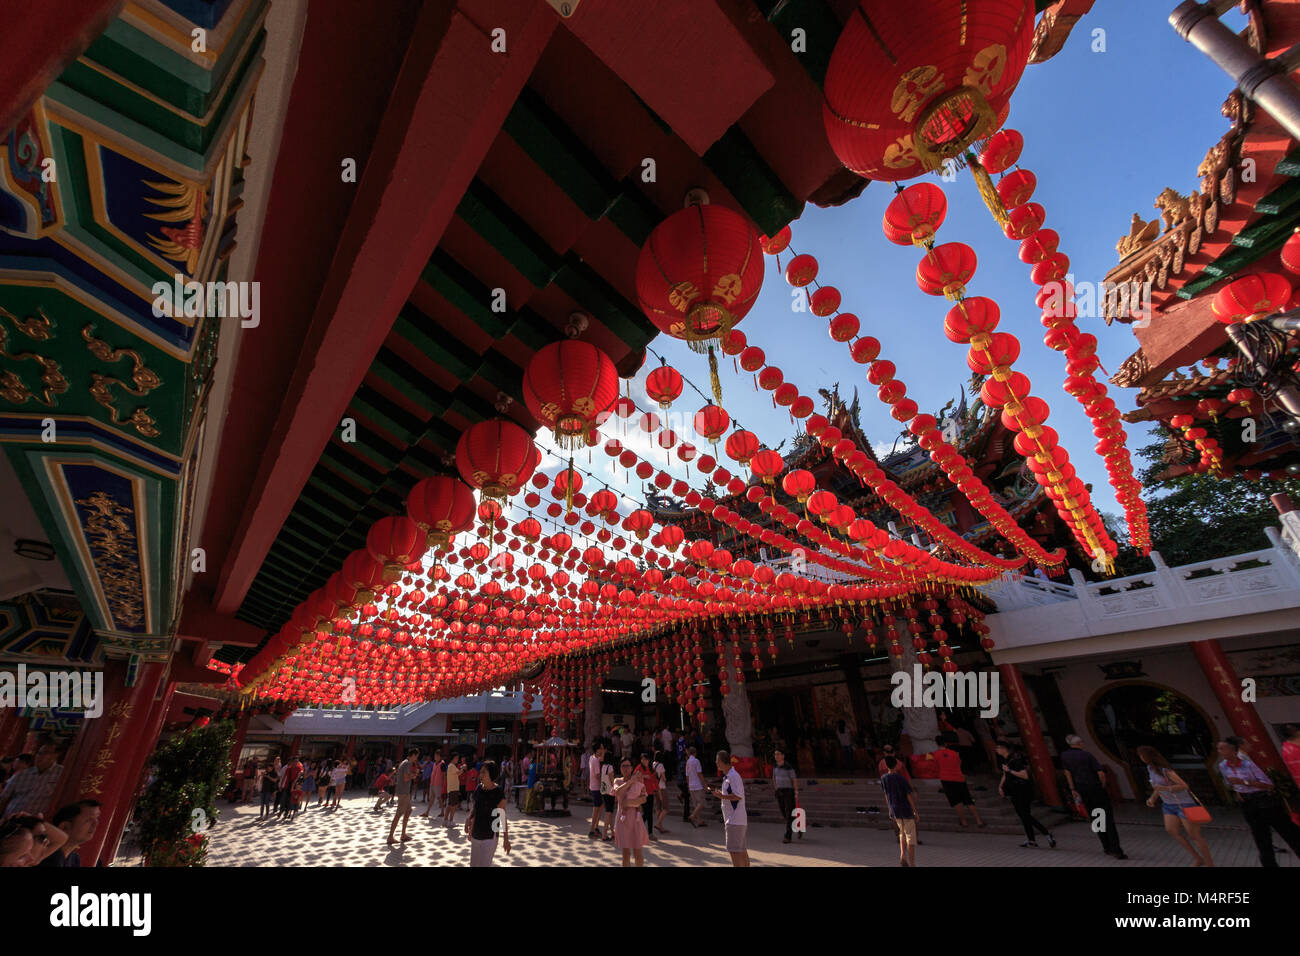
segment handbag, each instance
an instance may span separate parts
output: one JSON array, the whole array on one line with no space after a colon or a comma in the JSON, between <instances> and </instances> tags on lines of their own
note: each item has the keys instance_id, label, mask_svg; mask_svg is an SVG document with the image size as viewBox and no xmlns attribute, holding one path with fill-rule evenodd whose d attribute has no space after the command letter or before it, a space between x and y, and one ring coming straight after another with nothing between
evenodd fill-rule
<instances>
[{"instance_id":1,"label":"handbag","mask_svg":"<svg viewBox=\"0 0 1300 956\"><path fill-rule=\"evenodd\" d=\"M1188 792L1197 803L1192 806L1183 807L1184 818L1190 822L1207 823L1211 821L1212 817L1208 810L1195 794L1191 791L1189 786Z\"/></svg>"}]
</instances>

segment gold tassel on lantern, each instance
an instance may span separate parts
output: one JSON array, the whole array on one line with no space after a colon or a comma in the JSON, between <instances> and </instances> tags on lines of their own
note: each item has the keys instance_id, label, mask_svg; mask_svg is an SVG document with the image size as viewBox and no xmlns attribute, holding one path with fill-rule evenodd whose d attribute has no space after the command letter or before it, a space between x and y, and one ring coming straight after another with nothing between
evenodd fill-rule
<instances>
[{"instance_id":1,"label":"gold tassel on lantern","mask_svg":"<svg viewBox=\"0 0 1300 956\"><path fill-rule=\"evenodd\" d=\"M1009 222L1008 214L989 174L979 162L972 153L966 153L967 164L971 170L981 197L1000 228L1005 229Z\"/></svg>"},{"instance_id":2,"label":"gold tassel on lantern","mask_svg":"<svg viewBox=\"0 0 1300 956\"><path fill-rule=\"evenodd\" d=\"M710 372L710 381L713 395L716 402L721 406L722 400L722 393L720 380L718 372L718 364L716 354L714 347L710 345L707 352Z\"/></svg>"},{"instance_id":3,"label":"gold tassel on lantern","mask_svg":"<svg viewBox=\"0 0 1300 956\"><path fill-rule=\"evenodd\" d=\"M566 514L572 511L573 506L574 484L574 472L573 459L570 457L568 466L566 488L565 498L566 502Z\"/></svg>"}]
</instances>

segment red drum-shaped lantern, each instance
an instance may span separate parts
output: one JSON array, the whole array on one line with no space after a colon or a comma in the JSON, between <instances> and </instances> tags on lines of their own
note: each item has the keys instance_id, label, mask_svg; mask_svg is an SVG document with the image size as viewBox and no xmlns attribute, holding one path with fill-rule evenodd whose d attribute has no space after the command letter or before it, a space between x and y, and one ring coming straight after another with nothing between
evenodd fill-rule
<instances>
[{"instance_id":1,"label":"red drum-shaped lantern","mask_svg":"<svg viewBox=\"0 0 1300 956\"><path fill-rule=\"evenodd\" d=\"M992 378L986 379L981 388L981 399L985 405L996 408L1004 406L1013 400L1021 400L1030 393L1031 384L1029 379L1023 373L1013 372L1005 382L1000 382Z\"/></svg>"},{"instance_id":2,"label":"red drum-shaped lantern","mask_svg":"<svg viewBox=\"0 0 1300 956\"><path fill-rule=\"evenodd\" d=\"M756 346L749 346L742 351L739 356L739 363L741 368L748 372L755 372L762 368L766 363L766 359L765 354L762 349Z\"/></svg>"},{"instance_id":3,"label":"red drum-shaped lantern","mask_svg":"<svg viewBox=\"0 0 1300 956\"><path fill-rule=\"evenodd\" d=\"M473 522L475 511L475 501L472 489L459 479L445 474L424 479L415 485L407 499L407 513L420 529L428 533L429 545L437 547L446 547L455 535L469 528Z\"/></svg>"},{"instance_id":4,"label":"red drum-shaped lantern","mask_svg":"<svg viewBox=\"0 0 1300 956\"><path fill-rule=\"evenodd\" d=\"M652 514L644 509L637 509L628 515L622 525L625 529L636 535L639 540L643 540L647 537L654 522Z\"/></svg>"},{"instance_id":5,"label":"red drum-shaped lantern","mask_svg":"<svg viewBox=\"0 0 1300 956\"><path fill-rule=\"evenodd\" d=\"M1064 253L1056 252L1035 265L1031 271L1031 281L1037 285L1042 286L1062 281L1069 272L1069 259Z\"/></svg>"},{"instance_id":6,"label":"red drum-shaped lantern","mask_svg":"<svg viewBox=\"0 0 1300 956\"><path fill-rule=\"evenodd\" d=\"M810 307L813 314L822 317L828 316L837 311L841 303L841 293L833 286L822 286L810 295Z\"/></svg>"},{"instance_id":7,"label":"red drum-shaped lantern","mask_svg":"<svg viewBox=\"0 0 1300 956\"><path fill-rule=\"evenodd\" d=\"M881 345L879 341L872 336L864 336L854 342L851 348L851 356L854 361L860 364L868 364L874 362L880 352Z\"/></svg>"},{"instance_id":8,"label":"red drum-shaped lantern","mask_svg":"<svg viewBox=\"0 0 1300 956\"><path fill-rule=\"evenodd\" d=\"M729 414L720 406L709 403L695 414L693 422L696 432L707 439L711 444L717 444L720 438L726 431L730 424Z\"/></svg>"},{"instance_id":9,"label":"red drum-shaped lantern","mask_svg":"<svg viewBox=\"0 0 1300 956\"><path fill-rule=\"evenodd\" d=\"M860 0L836 43L825 78L823 116L831 146L842 163L860 176L883 181L903 180L937 168L995 130L1024 69L1033 35L1035 6L1031 0L982 0L978 3L955 3L950 0Z\"/></svg>"},{"instance_id":10,"label":"red drum-shaped lantern","mask_svg":"<svg viewBox=\"0 0 1300 956\"><path fill-rule=\"evenodd\" d=\"M1000 317L1000 309L994 300L983 296L974 296L959 302L946 314L944 327L945 335L954 343L968 344L972 337L984 333L990 333L997 327Z\"/></svg>"},{"instance_id":11,"label":"red drum-shaped lantern","mask_svg":"<svg viewBox=\"0 0 1300 956\"><path fill-rule=\"evenodd\" d=\"M992 374L993 368L1013 365L1020 353L1019 340L1012 333L999 332L992 334L987 348L982 349L972 346L968 353L968 365L974 373L986 375Z\"/></svg>"},{"instance_id":12,"label":"red drum-shaped lantern","mask_svg":"<svg viewBox=\"0 0 1300 956\"><path fill-rule=\"evenodd\" d=\"M784 462L780 454L770 449L760 449L753 454L750 460L750 468L752 473L766 485L774 484L775 479L784 469Z\"/></svg>"},{"instance_id":13,"label":"red drum-shaped lantern","mask_svg":"<svg viewBox=\"0 0 1300 956\"><path fill-rule=\"evenodd\" d=\"M534 447L531 436L519 425L504 419L490 419L473 425L461 435L456 448L457 467L462 478L489 498L503 499L515 493L532 472L534 459Z\"/></svg>"},{"instance_id":14,"label":"red drum-shaped lantern","mask_svg":"<svg viewBox=\"0 0 1300 956\"><path fill-rule=\"evenodd\" d=\"M799 396L798 388L790 383L786 382L777 387L773 393L773 400L775 404L781 407L788 407L792 405Z\"/></svg>"},{"instance_id":15,"label":"red drum-shaped lantern","mask_svg":"<svg viewBox=\"0 0 1300 956\"><path fill-rule=\"evenodd\" d=\"M786 250L792 238L790 226L786 225L772 237L761 236L759 240L761 247L765 254L774 255Z\"/></svg>"},{"instance_id":16,"label":"red drum-shaped lantern","mask_svg":"<svg viewBox=\"0 0 1300 956\"><path fill-rule=\"evenodd\" d=\"M758 440L753 433L745 430L736 430L725 441L724 449L727 455L744 466L748 465L759 448Z\"/></svg>"},{"instance_id":17,"label":"red drum-shaped lantern","mask_svg":"<svg viewBox=\"0 0 1300 956\"><path fill-rule=\"evenodd\" d=\"M374 593L384 585L384 571L383 564L377 560L365 549L360 549L350 553L343 563L340 574L344 583L356 589L357 601L366 602L374 600Z\"/></svg>"},{"instance_id":18,"label":"red drum-shaped lantern","mask_svg":"<svg viewBox=\"0 0 1300 956\"><path fill-rule=\"evenodd\" d=\"M1031 199L1036 187L1036 177L1031 171L1024 169L1017 169L1007 174L997 183L996 190L1004 206L1009 209L1024 204Z\"/></svg>"},{"instance_id":19,"label":"red drum-shaped lantern","mask_svg":"<svg viewBox=\"0 0 1300 956\"><path fill-rule=\"evenodd\" d=\"M789 409L790 413L794 418L801 419L807 418L813 411L815 406L812 400L806 396L799 395L791 404Z\"/></svg>"},{"instance_id":20,"label":"red drum-shaped lantern","mask_svg":"<svg viewBox=\"0 0 1300 956\"><path fill-rule=\"evenodd\" d=\"M618 505L618 496L608 489L601 489L592 494L588 507L589 512L599 516L607 521L612 514L616 514Z\"/></svg>"},{"instance_id":21,"label":"red drum-shaped lantern","mask_svg":"<svg viewBox=\"0 0 1300 956\"><path fill-rule=\"evenodd\" d=\"M892 199L885 211L882 226L886 238L894 244L923 246L932 242L936 232L946 217L946 198L941 188L932 183L922 182L908 187Z\"/></svg>"},{"instance_id":22,"label":"red drum-shaped lantern","mask_svg":"<svg viewBox=\"0 0 1300 956\"><path fill-rule=\"evenodd\" d=\"M724 354L732 356L739 355L747 346L747 338L743 332L737 329L733 329L721 338L720 346Z\"/></svg>"},{"instance_id":23,"label":"red drum-shaped lantern","mask_svg":"<svg viewBox=\"0 0 1300 956\"><path fill-rule=\"evenodd\" d=\"M823 519L831 513L839 504L838 500L833 493L823 489L819 489L810 494L807 501L807 509L810 514Z\"/></svg>"},{"instance_id":24,"label":"red drum-shaped lantern","mask_svg":"<svg viewBox=\"0 0 1300 956\"><path fill-rule=\"evenodd\" d=\"M522 387L525 403L537 421L551 429L558 445L567 448L582 447L587 433L596 423L597 416L609 409L618 395L618 375L613 363L603 351L588 342L565 340L545 346L534 354L525 372Z\"/></svg>"},{"instance_id":25,"label":"red drum-shaped lantern","mask_svg":"<svg viewBox=\"0 0 1300 956\"><path fill-rule=\"evenodd\" d=\"M1254 321L1283 309L1291 298L1292 286L1282 275L1274 273L1260 273L1245 276L1230 283L1215 296L1211 310L1218 321L1225 324Z\"/></svg>"},{"instance_id":26,"label":"red drum-shaped lantern","mask_svg":"<svg viewBox=\"0 0 1300 956\"><path fill-rule=\"evenodd\" d=\"M896 373L896 367L892 361L881 359L872 363L868 370L867 379L873 385L880 386L892 379Z\"/></svg>"},{"instance_id":27,"label":"red drum-shaped lantern","mask_svg":"<svg viewBox=\"0 0 1300 956\"><path fill-rule=\"evenodd\" d=\"M746 315L759 294L765 272L759 234L745 217L727 208L707 203L692 205L669 216L654 229L641 250L637 265L636 287L640 307L657 328L702 353L721 338Z\"/></svg>"},{"instance_id":28,"label":"red drum-shaped lantern","mask_svg":"<svg viewBox=\"0 0 1300 956\"><path fill-rule=\"evenodd\" d=\"M800 503L806 502L816 487L815 479L811 472L804 469L795 469L786 474L782 480L782 486L785 493L793 497Z\"/></svg>"},{"instance_id":29,"label":"red drum-shaped lantern","mask_svg":"<svg viewBox=\"0 0 1300 956\"><path fill-rule=\"evenodd\" d=\"M758 375L758 385L765 390L773 390L780 386L784 380L782 371L777 367L769 365L763 368Z\"/></svg>"},{"instance_id":30,"label":"red drum-shaped lantern","mask_svg":"<svg viewBox=\"0 0 1300 956\"><path fill-rule=\"evenodd\" d=\"M1043 228L1022 240L1019 249L1019 259L1028 264L1035 264L1043 261L1055 253L1059 244L1059 235L1055 230L1048 228Z\"/></svg>"},{"instance_id":31,"label":"red drum-shaped lantern","mask_svg":"<svg viewBox=\"0 0 1300 956\"><path fill-rule=\"evenodd\" d=\"M965 243L952 242L939 245L928 251L917 267L916 280L919 287L925 293L936 296L941 295L951 300L959 298L964 294L966 284L976 272L977 260L974 251Z\"/></svg>"},{"instance_id":32,"label":"red drum-shaped lantern","mask_svg":"<svg viewBox=\"0 0 1300 956\"><path fill-rule=\"evenodd\" d=\"M667 410L676 399L681 395L683 388L683 380L681 374L670 366L664 364L653 370L647 375L645 386L648 397L657 403L661 409Z\"/></svg>"},{"instance_id":33,"label":"red drum-shaped lantern","mask_svg":"<svg viewBox=\"0 0 1300 956\"><path fill-rule=\"evenodd\" d=\"M980 164L991 174L1001 174L1017 162L1024 146L1023 136L1017 130L1007 128L1001 130L990 137L979 157Z\"/></svg>"},{"instance_id":34,"label":"red drum-shaped lantern","mask_svg":"<svg viewBox=\"0 0 1300 956\"><path fill-rule=\"evenodd\" d=\"M818 274L819 268L817 261L811 254L800 254L792 258L786 268L785 275L787 282L792 286L802 288L812 283Z\"/></svg>"},{"instance_id":35,"label":"red drum-shaped lantern","mask_svg":"<svg viewBox=\"0 0 1300 956\"><path fill-rule=\"evenodd\" d=\"M1045 210L1039 203L1030 202L1010 209L1007 213L1008 221L1004 231L1009 239L1023 240L1040 230L1045 219Z\"/></svg>"},{"instance_id":36,"label":"red drum-shaped lantern","mask_svg":"<svg viewBox=\"0 0 1300 956\"><path fill-rule=\"evenodd\" d=\"M405 516L391 516L377 520L367 535L366 546L371 556L384 565L386 580L395 581L405 566L419 560L428 548L428 535L411 519Z\"/></svg>"},{"instance_id":37,"label":"red drum-shaped lantern","mask_svg":"<svg viewBox=\"0 0 1300 956\"><path fill-rule=\"evenodd\" d=\"M857 316L852 313L841 313L831 320L829 327L829 335L834 341L845 342L851 340L857 335L860 329L860 322Z\"/></svg>"}]
</instances>

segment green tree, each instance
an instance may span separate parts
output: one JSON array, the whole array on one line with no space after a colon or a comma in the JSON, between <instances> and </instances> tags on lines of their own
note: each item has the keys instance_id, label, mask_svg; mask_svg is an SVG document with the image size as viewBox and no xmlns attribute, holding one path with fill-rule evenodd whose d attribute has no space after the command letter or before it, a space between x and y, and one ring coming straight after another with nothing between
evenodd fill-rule
<instances>
[{"instance_id":1,"label":"green tree","mask_svg":"<svg viewBox=\"0 0 1300 956\"><path fill-rule=\"evenodd\" d=\"M1164 429L1157 429L1154 442L1138 450L1138 454L1148 462L1138 475L1146 491L1144 496L1153 546L1171 566L1204 561L1268 547L1264 528L1278 524L1278 514L1270 500L1270 495L1283 491L1300 502L1300 480L1248 480L1238 477L1219 479L1207 473L1194 473L1163 480L1157 477L1169 467L1162 459L1170 434Z\"/></svg>"},{"instance_id":2,"label":"green tree","mask_svg":"<svg viewBox=\"0 0 1300 956\"><path fill-rule=\"evenodd\" d=\"M229 760L235 731L233 723L226 721L187 731L172 738L158 747L150 759L155 772L153 781L137 803L134 818L137 822L140 848L148 866L202 866L206 858L207 832L219 815L215 802L230 780Z\"/></svg>"}]
</instances>

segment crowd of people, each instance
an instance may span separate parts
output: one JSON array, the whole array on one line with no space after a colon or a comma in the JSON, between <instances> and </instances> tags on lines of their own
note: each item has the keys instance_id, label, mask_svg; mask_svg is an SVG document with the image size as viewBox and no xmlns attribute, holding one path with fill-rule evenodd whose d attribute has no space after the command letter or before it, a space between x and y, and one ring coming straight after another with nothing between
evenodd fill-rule
<instances>
[{"instance_id":1,"label":"crowd of people","mask_svg":"<svg viewBox=\"0 0 1300 956\"><path fill-rule=\"evenodd\" d=\"M464 752L424 754L412 747L400 762L374 755L305 759L296 754L244 761L228 793L235 802L260 800L259 820L288 821L313 808L325 813L338 809L345 791L363 789L376 798L373 813L393 807L386 843L405 843L417 798L427 803L421 816L455 826L463 809L472 866L491 866L498 845L509 854L508 811L512 790L534 792L540 780L553 780L552 797L567 801L571 787L586 787L592 807L588 837L614 843L625 865L644 865L643 849L665 834L668 815L679 808L683 825L706 827L721 814L726 850L734 866L749 866L745 782L725 748L704 759L706 743L698 734L678 733L666 727L635 733L625 727L611 727L582 753L570 747L526 748L518 762L477 758ZM34 751L0 758L0 866L85 866L78 850L92 840L100 824L101 803L89 798L52 808L63 774L57 747L47 742ZM1274 781L1248 756L1239 737L1228 737L1218 743L1215 769L1240 808L1264 867L1277 866L1274 833L1300 856L1300 829ZM1143 746L1136 749L1146 768L1150 787L1147 807L1161 806L1166 831L1188 854L1194 867L1215 865L1201 828L1211 815L1188 782L1155 747ZM1074 734L1059 758L1073 806L1091 822L1106 855L1125 860L1114 812L1108 771ZM865 768L871 759L898 836L901 866L915 866L919 815L914 783L905 758L888 745L867 757L846 745L840 759ZM1027 756L1010 741L992 741L998 794L1012 805L1025 830L1025 848L1035 848L1040 834L1055 848L1055 835L1031 813L1034 789ZM944 732L932 752L940 787L961 826L984 827L965 776L973 746L952 730ZM778 739L771 753L770 781L784 824L784 844L803 836L799 806L801 773ZM1287 725L1281 755L1291 773L1300 779L1300 727Z\"/></svg>"}]
</instances>

